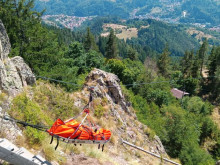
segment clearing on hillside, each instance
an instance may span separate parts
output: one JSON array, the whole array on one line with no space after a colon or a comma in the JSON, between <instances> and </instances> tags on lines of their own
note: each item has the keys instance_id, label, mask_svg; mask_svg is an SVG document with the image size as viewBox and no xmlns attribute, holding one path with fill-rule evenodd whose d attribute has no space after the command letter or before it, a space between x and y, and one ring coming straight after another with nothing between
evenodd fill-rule
<instances>
[{"instance_id":1,"label":"clearing on hillside","mask_svg":"<svg viewBox=\"0 0 220 165\"><path fill-rule=\"evenodd\" d=\"M204 33L204 32L197 30L194 28L189 28L186 32L192 36L195 35L195 38L198 40L202 41L203 38L212 39L217 39L211 35L207 34Z\"/></svg>"},{"instance_id":2,"label":"clearing on hillside","mask_svg":"<svg viewBox=\"0 0 220 165\"><path fill-rule=\"evenodd\" d=\"M101 36L106 37L109 35L109 30L112 29L115 31L116 35L116 37L120 39L124 39L126 41L127 39L136 38L138 37L138 29L136 28L128 28L127 26L116 24L104 24L103 27L104 32L101 35Z\"/></svg>"}]
</instances>

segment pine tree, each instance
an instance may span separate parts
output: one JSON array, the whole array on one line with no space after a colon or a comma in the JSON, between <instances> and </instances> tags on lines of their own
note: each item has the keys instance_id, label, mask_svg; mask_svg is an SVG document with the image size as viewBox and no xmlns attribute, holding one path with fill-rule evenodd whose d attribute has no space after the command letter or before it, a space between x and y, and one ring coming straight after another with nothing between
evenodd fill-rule
<instances>
[{"instance_id":1,"label":"pine tree","mask_svg":"<svg viewBox=\"0 0 220 165\"><path fill-rule=\"evenodd\" d=\"M157 63L157 64L159 71L161 74L162 75L165 77L168 77L169 76L170 66L170 56L169 58L170 53L168 49L168 45L166 45L166 46L159 58L158 62Z\"/></svg>"},{"instance_id":2,"label":"pine tree","mask_svg":"<svg viewBox=\"0 0 220 165\"><path fill-rule=\"evenodd\" d=\"M214 47L211 52L211 54L209 58L209 67L208 65L209 73L209 86L212 91L212 95L213 99L218 99L219 102L220 100L220 47L214 48L216 47Z\"/></svg>"},{"instance_id":3,"label":"pine tree","mask_svg":"<svg viewBox=\"0 0 220 165\"><path fill-rule=\"evenodd\" d=\"M193 64L191 70L191 75L193 78L197 78L199 74L199 69L200 65L199 60L199 55L197 51L196 56L194 56L193 60Z\"/></svg>"},{"instance_id":4,"label":"pine tree","mask_svg":"<svg viewBox=\"0 0 220 165\"><path fill-rule=\"evenodd\" d=\"M218 65L218 67L215 73L215 83L214 90L215 88L214 93L214 99L217 100L215 101L219 103L220 101L220 65Z\"/></svg>"},{"instance_id":5,"label":"pine tree","mask_svg":"<svg viewBox=\"0 0 220 165\"><path fill-rule=\"evenodd\" d=\"M191 70L193 66L193 58L194 54L192 50L191 52L186 51L183 58L181 62L182 70L182 74L183 72L184 77L188 77L191 76Z\"/></svg>"},{"instance_id":6,"label":"pine tree","mask_svg":"<svg viewBox=\"0 0 220 165\"><path fill-rule=\"evenodd\" d=\"M111 29L108 41L107 42L106 48L105 50L105 54L108 59L113 59L118 57L118 50L117 46L116 37L114 33L114 31L115 30Z\"/></svg>"},{"instance_id":7,"label":"pine tree","mask_svg":"<svg viewBox=\"0 0 220 165\"><path fill-rule=\"evenodd\" d=\"M138 54L136 50L129 46L127 49L127 52L126 53L128 58L132 60L133 61L138 60Z\"/></svg>"},{"instance_id":8,"label":"pine tree","mask_svg":"<svg viewBox=\"0 0 220 165\"><path fill-rule=\"evenodd\" d=\"M41 22L40 18L42 14L42 13L37 12L33 11L34 4L34 0L22 0L18 1L14 0L6 0L8 1L1 0L0 5L1 4L3 9L1 13L0 12L0 17L3 18L2 20L6 28L11 42L12 48L17 48L12 50L12 54L17 55L19 55L23 57L25 56L25 53L28 48L32 38L41 30L35 31L36 29L35 27L39 25ZM7 17L5 17L4 9L6 11Z\"/></svg>"},{"instance_id":9,"label":"pine tree","mask_svg":"<svg viewBox=\"0 0 220 165\"><path fill-rule=\"evenodd\" d=\"M209 57L209 63L208 67L209 73L208 71L209 75L209 78L212 79L213 79L213 75L214 76L217 69L217 56L216 49L217 48L213 47L211 53Z\"/></svg>"},{"instance_id":10,"label":"pine tree","mask_svg":"<svg viewBox=\"0 0 220 165\"><path fill-rule=\"evenodd\" d=\"M94 50L98 52L99 51L98 47L95 42L95 39L92 33L91 32L89 26L87 29L87 33L85 38L84 47L87 53L89 50Z\"/></svg>"},{"instance_id":11,"label":"pine tree","mask_svg":"<svg viewBox=\"0 0 220 165\"><path fill-rule=\"evenodd\" d=\"M202 77L202 71L204 63L206 56L206 55L208 48L208 43L206 38L203 42L203 43L199 50L199 55L198 53L199 57L200 70L200 74Z\"/></svg>"},{"instance_id":12,"label":"pine tree","mask_svg":"<svg viewBox=\"0 0 220 165\"><path fill-rule=\"evenodd\" d=\"M107 38L106 37L102 37L100 34L99 39L98 45L100 52L104 55L105 54L105 50L107 41Z\"/></svg>"},{"instance_id":13,"label":"pine tree","mask_svg":"<svg viewBox=\"0 0 220 165\"><path fill-rule=\"evenodd\" d=\"M43 12L40 13L33 10L34 4L34 0L22 0L18 1L14 0L0 0L0 16L6 28L10 41L12 48L12 52L11 50L10 56L16 56L18 55L24 58L24 60L28 63L35 73L44 72L42 71L50 70L52 66L58 62L59 48L56 36L41 25L41 16Z\"/></svg>"}]
</instances>

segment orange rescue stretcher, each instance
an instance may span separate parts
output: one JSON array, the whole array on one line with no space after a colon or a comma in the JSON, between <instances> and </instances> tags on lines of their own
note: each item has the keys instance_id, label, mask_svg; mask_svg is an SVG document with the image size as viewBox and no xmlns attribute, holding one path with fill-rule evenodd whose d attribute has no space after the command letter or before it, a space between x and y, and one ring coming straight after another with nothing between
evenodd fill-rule
<instances>
[{"instance_id":1,"label":"orange rescue stretcher","mask_svg":"<svg viewBox=\"0 0 220 165\"><path fill-rule=\"evenodd\" d=\"M89 114L89 109L84 109L86 110L82 111L86 113L86 115L82 121L81 123L77 122L75 119L71 119L65 122L60 119L57 119L50 129L46 131L52 136L51 142L50 145L53 141L53 137L57 138L57 145L55 148L56 150L59 144L59 140L60 140L67 143L72 143L77 144L75 143L86 144L99 144L99 147L97 148L100 148L100 144L103 144L102 149L103 151L104 147L104 144L108 142L110 140L111 134L110 130L104 129L102 128L93 130L92 128L82 124Z\"/></svg>"}]
</instances>

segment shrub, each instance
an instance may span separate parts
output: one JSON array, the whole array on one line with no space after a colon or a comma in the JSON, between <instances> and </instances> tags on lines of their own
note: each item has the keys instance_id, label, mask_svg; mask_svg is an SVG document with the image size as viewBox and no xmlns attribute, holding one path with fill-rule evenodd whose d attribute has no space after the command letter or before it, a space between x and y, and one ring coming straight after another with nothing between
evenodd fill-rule
<instances>
[{"instance_id":1,"label":"shrub","mask_svg":"<svg viewBox=\"0 0 220 165\"><path fill-rule=\"evenodd\" d=\"M97 105L95 109L94 115L99 118L100 118L104 115L105 111L105 108L101 105Z\"/></svg>"},{"instance_id":2,"label":"shrub","mask_svg":"<svg viewBox=\"0 0 220 165\"><path fill-rule=\"evenodd\" d=\"M34 88L34 99L44 110L44 112L48 114L52 120L56 120L58 118L66 119L71 117L74 116L79 113L80 110L74 105L74 101L70 94L65 92L63 89L58 86L51 85L46 83L42 81L38 81L39 85L38 86Z\"/></svg>"},{"instance_id":3,"label":"shrub","mask_svg":"<svg viewBox=\"0 0 220 165\"><path fill-rule=\"evenodd\" d=\"M144 129L144 134L145 132L146 136L147 134L150 140L154 140L154 138L156 135L155 131L147 127Z\"/></svg>"},{"instance_id":4,"label":"shrub","mask_svg":"<svg viewBox=\"0 0 220 165\"><path fill-rule=\"evenodd\" d=\"M45 134L44 134L41 132L37 130L30 127L26 127L26 129L24 131L26 138L27 136L28 142L30 145L41 145L43 141L45 138Z\"/></svg>"},{"instance_id":5,"label":"shrub","mask_svg":"<svg viewBox=\"0 0 220 165\"><path fill-rule=\"evenodd\" d=\"M179 159L180 157L182 163L188 165L194 165L192 164L201 165L214 165L215 163L211 156L212 155L210 155L200 148L198 147L200 146L196 146L192 144L189 144L185 146L184 147L179 156Z\"/></svg>"},{"instance_id":6,"label":"shrub","mask_svg":"<svg viewBox=\"0 0 220 165\"><path fill-rule=\"evenodd\" d=\"M21 93L23 94L19 95L13 100L11 110L10 108L9 114L16 118L16 119L24 121L28 123L35 124L33 125L51 124L51 121L41 110L38 104L27 97L26 93ZM25 134L28 139L29 144L33 145L36 144L38 145L41 144L44 138L45 137L43 133L38 131L38 130L28 127L24 128L21 129L23 129Z\"/></svg>"},{"instance_id":7,"label":"shrub","mask_svg":"<svg viewBox=\"0 0 220 165\"><path fill-rule=\"evenodd\" d=\"M43 152L45 156L46 160L51 161L56 159L57 158L57 154L53 147L48 145L43 148Z\"/></svg>"},{"instance_id":8,"label":"shrub","mask_svg":"<svg viewBox=\"0 0 220 165\"><path fill-rule=\"evenodd\" d=\"M3 93L0 93L0 105L7 100L7 94Z\"/></svg>"},{"instance_id":9,"label":"shrub","mask_svg":"<svg viewBox=\"0 0 220 165\"><path fill-rule=\"evenodd\" d=\"M190 97L184 97L183 99L183 103L184 109L185 109L190 112L197 114L210 115L212 113L213 107L209 102L204 102L201 98L197 97L193 97L189 98Z\"/></svg>"}]
</instances>

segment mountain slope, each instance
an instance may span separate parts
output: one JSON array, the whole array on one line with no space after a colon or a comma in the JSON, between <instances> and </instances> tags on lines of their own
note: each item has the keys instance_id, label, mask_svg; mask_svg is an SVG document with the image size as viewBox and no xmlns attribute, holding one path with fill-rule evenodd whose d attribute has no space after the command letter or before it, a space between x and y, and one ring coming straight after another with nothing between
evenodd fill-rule
<instances>
[{"instance_id":1,"label":"mountain slope","mask_svg":"<svg viewBox=\"0 0 220 165\"><path fill-rule=\"evenodd\" d=\"M54 144L50 146L48 142L50 137L46 132L41 132L30 127L23 127L19 124L19 129L16 124L9 121L5 121L1 118L0 136L12 140L19 146L26 147L36 153L43 155L49 161L55 161L60 164L72 164L72 162L80 164L105 164L143 164L146 162L149 164L159 164L160 160L135 150L129 150L121 145L120 140L122 138L138 145L150 151L168 157L160 140L147 126L140 123L137 119L133 109L125 99L120 85L120 81L116 75L95 69L87 76L82 90L74 93L68 93L59 87L42 81L35 82L35 77L28 66L22 62L21 57L14 57L12 61L8 56L10 49L9 40L5 28L0 20L0 64L2 68L0 76L1 83L0 86L1 90L0 105L0 115L10 114L14 118L36 125L51 125L58 118L67 119L78 114L89 100L89 94L88 87L94 86L94 90L93 94L94 98L94 109L91 109L91 117L99 127L111 130L112 134L111 140L106 146L105 153L98 150L96 145L91 146L87 145L79 146L67 145L63 143L59 146L59 151L54 151ZM34 84L36 86L26 86ZM76 120L81 121L80 117ZM89 124L88 122L83 124Z\"/></svg>"},{"instance_id":2,"label":"mountain slope","mask_svg":"<svg viewBox=\"0 0 220 165\"><path fill-rule=\"evenodd\" d=\"M73 162L81 164L95 162L98 164L107 164L111 165L116 164L123 165L132 164L150 164L148 165L160 164L161 160L146 154L142 152L123 145L120 142L121 138L156 154L163 155L163 157L168 157L160 140L150 128L140 123L137 119L132 106L125 100L120 86L118 77L114 74L108 73L98 69L94 69L87 77L84 86L82 90L74 93L67 93L62 89L51 84L42 81L38 81L35 87L29 87L22 93L15 98L11 107L10 114L15 117L21 120L29 120L29 122L45 123L49 124L58 117L64 120L77 115L89 100L89 94L88 87L94 86L94 90L93 94L94 98L93 109L91 109L90 117L89 119L96 123L97 128L111 129L112 135L110 141L105 146L104 152L98 149L98 145L94 145L84 144L81 146L62 143L59 146L58 151L54 151L55 144L52 145L46 144L50 139L48 134L39 132L32 129L24 128L21 127L26 140L22 140L24 137L18 139L16 143L20 144L27 145L31 148L40 148L43 155L50 161L54 160L62 164L70 164ZM83 117L79 116L76 120L81 121ZM85 121L84 125L89 125L88 121ZM31 109L35 109L33 112L29 111Z\"/></svg>"},{"instance_id":3,"label":"mountain slope","mask_svg":"<svg viewBox=\"0 0 220 165\"><path fill-rule=\"evenodd\" d=\"M160 0L147 0L149 1L141 0L115 0L79 0L58 0L60 1L50 0L45 1L41 0L37 0L35 9L40 10L47 9L46 14L52 15L56 14L60 14L80 16L105 16L109 15L114 16L118 16L124 18L134 17L139 15L147 18L152 17L164 19L172 19L173 21L177 21L191 23L209 23L217 26L220 22L219 1L215 0L198 0L194 1L188 0L168 0L164 1ZM183 11L187 14L182 18Z\"/></svg>"}]
</instances>

